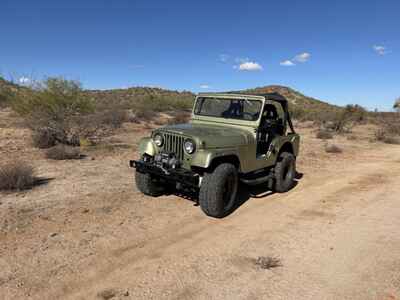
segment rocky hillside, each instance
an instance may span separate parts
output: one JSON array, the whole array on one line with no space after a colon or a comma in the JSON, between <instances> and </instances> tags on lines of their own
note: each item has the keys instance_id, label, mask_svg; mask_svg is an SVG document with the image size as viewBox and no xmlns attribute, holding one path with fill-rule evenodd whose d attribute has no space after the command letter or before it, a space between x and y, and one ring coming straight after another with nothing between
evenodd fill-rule
<instances>
[{"instance_id":1,"label":"rocky hillside","mask_svg":"<svg viewBox=\"0 0 400 300\"><path fill-rule=\"evenodd\" d=\"M327 111L340 110L340 107L328 103L311 97L306 96L295 90L291 88L283 86L275 85L269 85L271 86L260 87L239 91L239 93L259 94L272 93L278 93L284 96L290 103L291 109L294 111L304 110L309 112L320 111Z\"/></svg>"},{"instance_id":2,"label":"rocky hillside","mask_svg":"<svg viewBox=\"0 0 400 300\"><path fill-rule=\"evenodd\" d=\"M87 92L90 96L94 97L99 104L107 106L114 105L125 107L136 106L137 102L151 106L151 109L159 110L179 108L187 109L191 107L195 96L192 92L186 91L182 92L157 88L141 87L135 87L133 88L125 89L103 90L92 90ZM339 110L339 107L311 97L306 96L288 87L275 85L274 85L238 91L232 91L237 93L252 94L279 93L289 100L292 111L308 111L313 112ZM156 105L151 105L152 102Z\"/></svg>"},{"instance_id":3,"label":"rocky hillside","mask_svg":"<svg viewBox=\"0 0 400 300\"><path fill-rule=\"evenodd\" d=\"M192 106L195 94L189 91L177 91L158 88L146 87L134 87L125 89L99 90L86 90L85 93L96 101L99 109L103 108L107 109L114 108L128 109L129 108L138 108L158 111L190 109ZM291 109L294 113L303 112L315 112L340 110L340 107L332 105L314 98L306 96L288 87L275 85L274 85L238 91L233 91L237 93L260 94L276 92L281 94L289 100ZM0 77L0 106L7 105L7 93L26 87L22 87L8 81Z\"/></svg>"},{"instance_id":4,"label":"rocky hillside","mask_svg":"<svg viewBox=\"0 0 400 300\"><path fill-rule=\"evenodd\" d=\"M144 87L132 87L134 88L105 90L87 90L86 93L91 97L95 99L99 106L108 108L112 106L123 108L130 108L139 106L143 108L148 108L152 110L158 111L180 109L188 109L192 107L193 101L195 95L188 91L181 91L183 92L158 88Z\"/></svg>"}]
</instances>

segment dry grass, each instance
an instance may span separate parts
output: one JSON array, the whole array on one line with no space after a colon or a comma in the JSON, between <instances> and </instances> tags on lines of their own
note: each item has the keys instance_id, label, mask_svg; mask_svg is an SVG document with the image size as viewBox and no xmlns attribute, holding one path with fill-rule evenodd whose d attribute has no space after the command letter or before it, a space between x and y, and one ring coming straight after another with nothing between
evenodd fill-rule
<instances>
[{"instance_id":1,"label":"dry grass","mask_svg":"<svg viewBox=\"0 0 400 300\"><path fill-rule=\"evenodd\" d=\"M352 141L358 140L358 137L354 135L349 135L348 137L347 135L347 140Z\"/></svg>"},{"instance_id":2,"label":"dry grass","mask_svg":"<svg viewBox=\"0 0 400 300\"><path fill-rule=\"evenodd\" d=\"M341 148L338 146L334 144L329 144L331 145L326 145L325 147L325 151L328 153L341 153L343 152L342 148Z\"/></svg>"},{"instance_id":3,"label":"dry grass","mask_svg":"<svg viewBox=\"0 0 400 300\"><path fill-rule=\"evenodd\" d=\"M266 257L262 256L263 257L259 257L255 260L255 264L259 266L260 268L265 269L270 269L282 266L280 258L277 257L267 256Z\"/></svg>"},{"instance_id":4,"label":"dry grass","mask_svg":"<svg viewBox=\"0 0 400 300\"><path fill-rule=\"evenodd\" d=\"M13 161L0 166L0 190L23 190L27 189L32 188L35 182L34 168L28 164L20 161Z\"/></svg>"},{"instance_id":5,"label":"dry grass","mask_svg":"<svg viewBox=\"0 0 400 300\"><path fill-rule=\"evenodd\" d=\"M383 138L382 141L387 144L398 145L400 145L400 137L387 136Z\"/></svg>"},{"instance_id":6,"label":"dry grass","mask_svg":"<svg viewBox=\"0 0 400 300\"><path fill-rule=\"evenodd\" d=\"M59 144L59 145L55 146L51 148L46 151L46 156L48 159L59 160L63 160L80 159L81 155L80 154L80 149L77 147L72 147Z\"/></svg>"}]
</instances>

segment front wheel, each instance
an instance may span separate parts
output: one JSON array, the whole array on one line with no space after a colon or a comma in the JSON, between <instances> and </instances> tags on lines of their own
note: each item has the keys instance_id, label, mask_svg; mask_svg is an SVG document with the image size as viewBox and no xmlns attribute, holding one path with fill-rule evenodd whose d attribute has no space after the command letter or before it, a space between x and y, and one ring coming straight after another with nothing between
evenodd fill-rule
<instances>
[{"instance_id":1,"label":"front wheel","mask_svg":"<svg viewBox=\"0 0 400 300\"><path fill-rule=\"evenodd\" d=\"M216 167L212 173L206 173L203 178L202 181L199 194L199 202L201 208L205 214L212 217L219 218L226 216L231 210L235 203L238 186L238 175L236 167L234 165L227 163L223 163Z\"/></svg>"},{"instance_id":2,"label":"front wheel","mask_svg":"<svg viewBox=\"0 0 400 300\"><path fill-rule=\"evenodd\" d=\"M140 171L136 170L135 177L136 186L143 194L155 197L160 196L165 192L165 188L163 184L156 178L150 174L146 173L138 172Z\"/></svg>"},{"instance_id":3,"label":"front wheel","mask_svg":"<svg viewBox=\"0 0 400 300\"><path fill-rule=\"evenodd\" d=\"M279 157L275 169L275 186L274 191L281 193L286 192L293 188L295 183L296 167L296 157L292 154L287 152L283 152Z\"/></svg>"}]
</instances>

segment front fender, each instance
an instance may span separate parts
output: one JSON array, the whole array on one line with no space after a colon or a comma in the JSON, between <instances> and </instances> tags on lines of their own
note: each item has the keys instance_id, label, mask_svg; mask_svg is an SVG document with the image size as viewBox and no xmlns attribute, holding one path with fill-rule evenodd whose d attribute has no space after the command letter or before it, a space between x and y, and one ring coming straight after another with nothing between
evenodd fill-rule
<instances>
[{"instance_id":1,"label":"front fender","mask_svg":"<svg viewBox=\"0 0 400 300\"><path fill-rule=\"evenodd\" d=\"M213 159L226 156L233 155L237 156L239 158L238 152L236 148L229 149L223 148L225 149L215 149L209 150L205 149L201 149L194 155L192 159L191 164L193 166L204 168L208 168L211 164L213 160Z\"/></svg>"},{"instance_id":2,"label":"front fender","mask_svg":"<svg viewBox=\"0 0 400 300\"><path fill-rule=\"evenodd\" d=\"M157 149L156 146L153 141L150 137L145 137L140 140L138 147L138 152L139 152L141 156L145 154L147 154L151 156L153 156L157 153Z\"/></svg>"}]
</instances>

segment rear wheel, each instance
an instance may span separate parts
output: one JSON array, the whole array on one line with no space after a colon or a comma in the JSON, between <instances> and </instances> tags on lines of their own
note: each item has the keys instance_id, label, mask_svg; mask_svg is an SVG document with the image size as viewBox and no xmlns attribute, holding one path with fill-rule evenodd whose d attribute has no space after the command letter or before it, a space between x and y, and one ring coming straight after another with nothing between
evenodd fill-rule
<instances>
[{"instance_id":1,"label":"rear wheel","mask_svg":"<svg viewBox=\"0 0 400 300\"><path fill-rule=\"evenodd\" d=\"M137 188L143 193L143 194L155 197L158 196L162 195L165 191L165 186L161 183L159 179L156 178L150 174L146 173L142 173L137 170L136 169L135 180Z\"/></svg>"},{"instance_id":2,"label":"rear wheel","mask_svg":"<svg viewBox=\"0 0 400 300\"><path fill-rule=\"evenodd\" d=\"M291 153L287 152L283 152L278 159L275 169L275 186L274 191L281 193L289 191L293 187L295 183L294 179L296 174L296 160L295 156Z\"/></svg>"},{"instance_id":3,"label":"rear wheel","mask_svg":"<svg viewBox=\"0 0 400 300\"><path fill-rule=\"evenodd\" d=\"M212 217L219 218L226 216L234 206L236 198L238 186L238 174L234 165L227 163L223 163L216 167L212 173L206 173L203 178L202 181L199 194L199 202L201 208L205 214Z\"/></svg>"}]
</instances>

